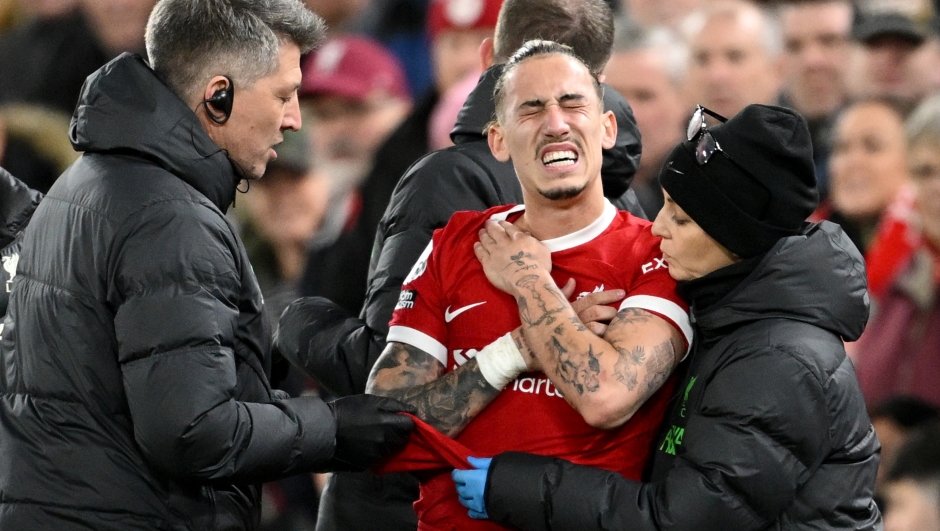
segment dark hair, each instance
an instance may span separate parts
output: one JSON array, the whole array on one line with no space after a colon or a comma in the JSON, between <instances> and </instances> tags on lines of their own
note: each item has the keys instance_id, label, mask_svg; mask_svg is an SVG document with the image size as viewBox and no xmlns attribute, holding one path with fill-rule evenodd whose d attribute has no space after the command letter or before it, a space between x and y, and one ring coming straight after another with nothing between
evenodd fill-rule
<instances>
[{"instance_id":1,"label":"dark hair","mask_svg":"<svg viewBox=\"0 0 940 531\"><path fill-rule=\"evenodd\" d=\"M897 455L886 476L887 481L895 481L903 479L910 479L921 482L932 481L940 482L940 430L940 421L933 421L912 430L899 450Z\"/></svg>"},{"instance_id":2,"label":"dark hair","mask_svg":"<svg viewBox=\"0 0 940 531\"><path fill-rule=\"evenodd\" d=\"M583 65L588 70L601 106L603 106L603 90L596 75L581 57L577 55L572 47L552 41L540 40L530 40L522 45L510 58L497 81L494 88L494 100L497 118L501 117L505 84L506 80L519 64L526 60L540 55L559 54L566 55L575 59Z\"/></svg>"},{"instance_id":3,"label":"dark hair","mask_svg":"<svg viewBox=\"0 0 940 531\"><path fill-rule=\"evenodd\" d=\"M601 73L611 54L614 32L613 16L609 5L603 0L505 0L499 14L495 36L494 61L498 63L506 62L525 42L536 39L554 41L571 47L595 75Z\"/></svg>"},{"instance_id":4,"label":"dark hair","mask_svg":"<svg viewBox=\"0 0 940 531\"><path fill-rule=\"evenodd\" d=\"M326 29L322 19L307 9L301 0L160 0L154 8L148 21L145 38L149 61L155 72L182 100L187 100L215 75L229 75L236 84L251 86L254 82L276 70L280 45L285 42L293 42L305 53L324 39Z\"/></svg>"}]
</instances>

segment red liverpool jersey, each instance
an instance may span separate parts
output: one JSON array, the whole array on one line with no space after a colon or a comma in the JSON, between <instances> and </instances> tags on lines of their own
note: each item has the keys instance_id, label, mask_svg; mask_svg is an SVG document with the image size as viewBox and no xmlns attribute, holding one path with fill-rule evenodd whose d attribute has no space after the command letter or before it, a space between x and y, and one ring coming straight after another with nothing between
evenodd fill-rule
<instances>
[{"instance_id":1,"label":"red liverpool jersey","mask_svg":"<svg viewBox=\"0 0 940 531\"><path fill-rule=\"evenodd\" d=\"M515 221L525 209L521 206L499 206L483 212L457 212L445 227L437 232L406 280L389 328L388 341L408 344L426 351L444 364L448 373L474 357L479 350L521 324L515 299L490 284L472 250L486 219ZM543 373L525 373L512 382L455 438L477 457L486 457L510 450L560 457L576 463L614 471L638 480L648 457L653 438L666 411L673 383L671 378L625 425L609 431L590 427ZM620 287L627 295L618 308L639 307L657 314L673 324L691 343L691 330L686 307L675 293L675 281L670 277L659 250L659 239L651 234L651 223L618 210L608 202L601 217L589 226L570 235L542 242L552 251L552 276L560 287L574 277L577 296ZM422 530L479 529L501 529L491 522L470 519L459 502L448 469L438 474L422 475L421 497L415 505Z\"/></svg>"}]
</instances>

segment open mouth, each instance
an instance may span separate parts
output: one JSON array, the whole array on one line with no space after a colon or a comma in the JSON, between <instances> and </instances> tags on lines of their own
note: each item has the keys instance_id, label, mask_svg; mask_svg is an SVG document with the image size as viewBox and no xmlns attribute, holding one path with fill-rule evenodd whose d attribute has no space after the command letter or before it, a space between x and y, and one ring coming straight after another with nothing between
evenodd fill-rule
<instances>
[{"instance_id":1,"label":"open mouth","mask_svg":"<svg viewBox=\"0 0 940 531\"><path fill-rule=\"evenodd\" d=\"M544 165L549 167L556 168L574 165L578 160L578 156L576 152L569 150L563 150L559 151L551 151L544 154L541 160Z\"/></svg>"}]
</instances>

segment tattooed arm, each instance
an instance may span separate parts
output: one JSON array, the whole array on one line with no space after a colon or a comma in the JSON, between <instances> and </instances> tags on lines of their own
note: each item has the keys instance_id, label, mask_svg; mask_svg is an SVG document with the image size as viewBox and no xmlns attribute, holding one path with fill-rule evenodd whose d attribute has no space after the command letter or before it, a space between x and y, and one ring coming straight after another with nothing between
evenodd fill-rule
<instances>
[{"instance_id":1,"label":"tattooed arm","mask_svg":"<svg viewBox=\"0 0 940 531\"><path fill-rule=\"evenodd\" d=\"M498 395L499 391L488 384L481 374L476 359L471 360L452 372L444 374L445 367L433 356L413 346L391 341L378 359L369 376L366 389L367 393L391 397L415 406L418 410L416 415L446 435L454 437L481 411Z\"/></svg>"},{"instance_id":2,"label":"tattooed arm","mask_svg":"<svg viewBox=\"0 0 940 531\"><path fill-rule=\"evenodd\" d=\"M475 250L491 283L516 298L522 322L521 332L530 350L554 385L561 390L565 398L593 427L614 428L626 422L665 381L681 359L684 340L680 332L669 322L643 309L625 307L612 319L603 337L598 337L586 328L550 275L550 253L541 243L507 223L488 223Z\"/></svg>"}]
</instances>

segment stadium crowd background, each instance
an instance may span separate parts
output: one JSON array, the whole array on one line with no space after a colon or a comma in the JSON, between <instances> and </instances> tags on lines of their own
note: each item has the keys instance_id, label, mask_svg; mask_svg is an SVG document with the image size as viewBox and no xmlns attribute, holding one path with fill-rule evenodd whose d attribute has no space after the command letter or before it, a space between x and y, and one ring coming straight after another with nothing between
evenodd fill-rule
<instances>
[{"instance_id":1,"label":"stadium crowd background","mask_svg":"<svg viewBox=\"0 0 940 531\"><path fill-rule=\"evenodd\" d=\"M691 111L699 103L729 118L749 103L780 104L802 113L810 125L822 201L812 220L829 219L840 223L866 257L873 311L865 335L850 348L883 450L878 489L889 529L940 531L940 461L936 444L923 444L935 432L940 404L940 179L940 18L933 0L818 0L751 3L740 0L609 0L618 20L614 52L604 72L607 84L621 92L633 108L643 137L643 157L633 187L649 217L663 204L657 178L661 161L682 136ZM238 198L231 214L241 228L273 322L288 303L301 295L324 295L354 314L362 307L371 248L377 226L398 178L425 153L451 144L449 134L464 101L481 73L480 43L492 35L501 0L305 0L330 25L330 40L304 60L300 94L304 130L287 135L265 177ZM45 192L76 155L68 140L68 122L86 76L122 52L143 53L143 30L154 0L0 0L0 165L34 188ZM302 476L266 487L265 530L313 530L322 478ZM313 382L297 374L291 392L319 393Z\"/></svg>"}]
</instances>

